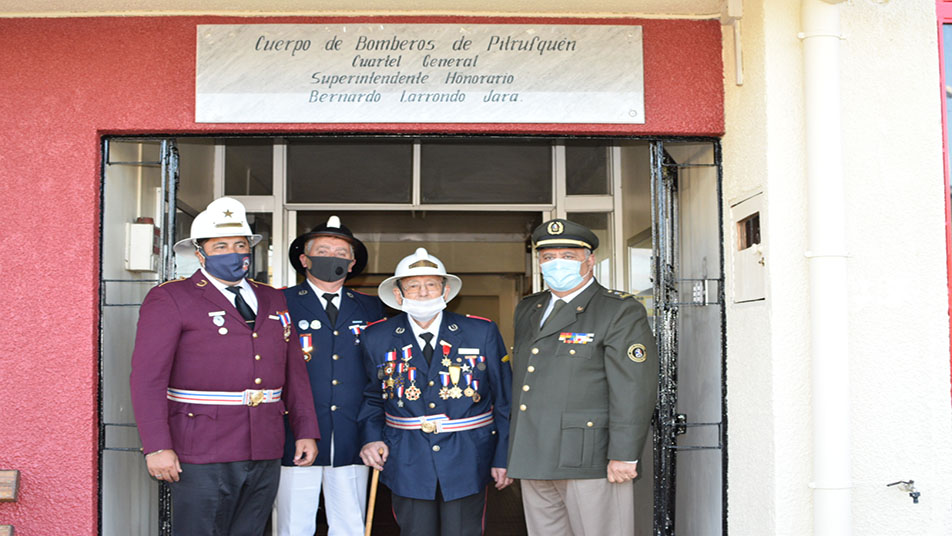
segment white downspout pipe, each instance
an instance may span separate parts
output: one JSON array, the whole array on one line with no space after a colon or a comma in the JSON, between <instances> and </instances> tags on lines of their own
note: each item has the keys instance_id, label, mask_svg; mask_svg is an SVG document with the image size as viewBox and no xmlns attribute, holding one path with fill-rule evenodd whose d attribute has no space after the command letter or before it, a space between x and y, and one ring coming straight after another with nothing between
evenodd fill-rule
<instances>
[{"instance_id":1,"label":"white downspout pipe","mask_svg":"<svg viewBox=\"0 0 952 536\"><path fill-rule=\"evenodd\" d=\"M813 462L813 507L815 536L846 536L851 534L851 479L847 267L840 81L840 0L802 0L802 32L800 36L803 42L806 173L808 192L808 234L810 250L807 254L810 278L810 307L813 429L814 439Z\"/></svg>"}]
</instances>

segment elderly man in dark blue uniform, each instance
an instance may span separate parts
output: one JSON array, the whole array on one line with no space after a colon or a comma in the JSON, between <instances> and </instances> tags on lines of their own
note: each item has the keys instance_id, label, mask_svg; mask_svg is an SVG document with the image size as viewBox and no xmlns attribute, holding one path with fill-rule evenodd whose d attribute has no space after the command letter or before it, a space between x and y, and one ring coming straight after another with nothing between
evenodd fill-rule
<instances>
[{"instance_id":1,"label":"elderly man in dark blue uniform","mask_svg":"<svg viewBox=\"0 0 952 536\"><path fill-rule=\"evenodd\" d=\"M369 324L383 318L381 300L345 287L345 280L360 273L367 263L367 249L336 216L331 216L327 222L296 238L289 247L289 261L307 280L285 291L291 318L298 331L301 346L307 357L307 370L321 431L318 458L312 467L299 467L294 464L294 437L287 436L279 489L275 503L277 514L275 525L279 536L313 536L321 489L324 493L329 536L359 536L363 534L369 468L362 463L359 456L361 445L357 425L357 417L367 380L360 352L361 331Z\"/></svg>"},{"instance_id":2,"label":"elderly man in dark blue uniform","mask_svg":"<svg viewBox=\"0 0 952 536\"><path fill-rule=\"evenodd\" d=\"M510 403L511 374L503 341L493 321L443 311L447 302L457 295L462 285L458 277L447 274L441 261L422 248L400 261L393 276L380 283L377 293L386 304L406 313L368 327L362 338L364 361L369 380L359 420L365 444L360 455L366 464L381 471L381 481L391 489L395 517L403 536L466 536L482 534L487 485L491 480L499 490L511 484L506 468Z\"/></svg>"},{"instance_id":3,"label":"elderly man in dark blue uniform","mask_svg":"<svg viewBox=\"0 0 952 536\"><path fill-rule=\"evenodd\" d=\"M251 247L262 237L251 233L242 204L232 198L219 198L193 220L190 238L178 242L173 249L180 254L196 254L202 267L189 278L168 282L151 289L141 306L130 379L133 406L150 476L170 483L173 503L173 532L178 535L260 535L264 529L278 485L284 441L284 416L286 412L294 437L294 464L305 466L313 463L319 433L302 353L282 292L247 278Z\"/></svg>"}]
</instances>

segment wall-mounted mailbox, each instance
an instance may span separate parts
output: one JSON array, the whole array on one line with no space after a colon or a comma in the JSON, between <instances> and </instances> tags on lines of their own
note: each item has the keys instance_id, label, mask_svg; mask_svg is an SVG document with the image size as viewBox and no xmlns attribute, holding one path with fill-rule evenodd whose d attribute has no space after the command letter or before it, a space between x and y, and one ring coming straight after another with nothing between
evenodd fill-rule
<instances>
[{"instance_id":1,"label":"wall-mounted mailbox","mask_svg":"<svg viewBox=\"0 0 952 536\"><path fill-rule=\"evenodd\" d=\"M765 300L765 277L766 261L764 244L762 240L761 225L762 203L763 197L761 192L732 205L731 210L731 219L734 224L732 234L733 272L732 276L733 300L736 303Z\"/></svg>"},{"instance_id":2,"label":"wall-mounted mailbox","mask_svg":"<svg viewBox=\"0 0 952 536\"><path fill-rule=\"evenodd\" d=\"M131 271L156 271L159 249L159 229L154 224L152 218L137 218L135 223L126 223L125 269Z\"/></svg>"}]
</instances>

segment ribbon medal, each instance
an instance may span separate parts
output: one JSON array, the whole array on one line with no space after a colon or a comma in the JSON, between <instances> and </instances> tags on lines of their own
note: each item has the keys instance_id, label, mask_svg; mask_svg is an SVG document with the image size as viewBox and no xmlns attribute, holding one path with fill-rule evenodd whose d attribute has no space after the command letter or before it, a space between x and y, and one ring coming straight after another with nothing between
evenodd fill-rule
<instances>
[{"instance_id":1,"label":"ribbon medal","mask_svg":"<svg viewBox=\"0 0 952 536\"><path fill-rule=\"evenodd\" d=\"M449 375L453 385L448 392L449 396L455 399L461 398L463 394L461 389L458 385L460 377L461 368L457 365L453 365L449 367Z\"/></svg>"},{"instance_id":2,"label":"ribbon medal","mask_svg":"<svg viewBox=\"0 0 952 536\"><path fill-rule=\"evenodd\" d=\"M475 379L472 382L473 394L471 395L474 403L479 403L481 396L478 391L479 387L479 380Z\"/></svg>"},{"instance_id":3,"label":"ribbon medal","mask_svg":"<svg viewBox=\"0 0 952 536\"><path fill-rule=\"evenodd\" d=\"M443 359L441 361L442 366L446 367L450 367L452 363L448 356L449 356L452 345L443 340L440 340L440 344L442 348Z\"/></svg>"},{"instance_id":4,"label":"ribbon medal","mask_svg":"<svg viewBox=\"0 0 952 536\"><path fill-rule=\"evenodd\" d=\"M313 350L312 340L312 336L309 332L305 334L300 334L299 337L304 356L305 361L310 361L311 357L311 353Z\"/></svg>"},{"instance_id":5,"label":"ribbon medal","mask_svg":"<svg viewBox=\"0 0 952 536\"><path fill-rule=\"evenodd\" d=\"M450 380L450 376L449 372L440 371L440 376L442 387L439 392L440 399L447 400L450 396L449 392Z\"/></svg>"},{"instance_id":6,"label":"ribbon medal","mask_svg":"<svg viewBox=\"0 0 952 536\"><path fill-rule=\"evenodd\" d=\"M417 370L416 367L410 367L408 371L408 379L410 382L410 386L406 390L405 396L407 400L413 401L418 400L421 394L420 389L416 386L415 382L417 374Z\"/></svg>"},{"instance_id":7,"label":"ribbon medal","mask_svg":"<svg viewBox=\"0 0 952 536\"><path fill-rule=\"evenodd\" d=\"M291 317L288 311L284 310L285 311L279 311L276 313L280 319L283 327L283 333L285 342L289 341L292 325Z\"/></svg>"},{"instance_id":8,"label":"ribbon medal","mask_svg":"<svg viewBox=\"0 0 952 536\"><path fill-rule=\"evenodd\" d=\"M413 344L404 346L401 350L401 360L406 363L412 359L412 350Z\"/></svg>"},{"instance_id":9,"label":"ribbon medal","mask_svg":"<svg viewBox=\"0 0 952 536\"><path fill-rule=\"evenodd\" d=\"M481 371L487 370L486 369L486 358L483 354L478 357L478 361L477 368Z\"/></svg>"},{"instance_id":10,"label":"ribbon medal","mask_svg":"<svg viewBox=\"0 0 952 536\"><path fill-rule=\"evenodd\" d=\"M397 403L398 407L403 407L404 405L402 398L404 394L404 386L401 384L396 387L396 391L395 398L397 398Z\"/></svg>"},{"instance_id":11,"label":"ribbon medal","mask_svg":"<svg viewBox=\"0 0 952 536\"><path fill-rule=\"evenodd\" d=\"M472 397L475 392L473 388L472 389L473 375L470 373L464 374L464 379L467 386L463 392L463 395L467 397Z\"/></svg>"},{"instance_id":12,"label":"ribbon medal","mask_svg":"<svg viewBox=\"0 0 952 536\"><path fill-rule=\"evenodd\" d=\"M367 326L360 323L362 321L355 321L355 323L350 326L349 325L349 329L353 334L355 338L354 343L355 345L359 345L360 341L360 336L362 332Z\"/></svg>"}]
</instances>

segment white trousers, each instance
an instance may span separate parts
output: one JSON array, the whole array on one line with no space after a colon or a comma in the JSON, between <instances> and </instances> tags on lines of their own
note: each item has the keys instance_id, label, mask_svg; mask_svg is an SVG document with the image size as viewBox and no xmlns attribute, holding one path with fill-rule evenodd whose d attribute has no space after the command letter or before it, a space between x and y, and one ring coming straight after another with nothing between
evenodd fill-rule
<instances>
[{"instance_id":1,"label":"white trousers","mask_svg":"<svg viewBox=\"0 0 952 536\"><path fill-rule=\"evenodd\" d=\"M313 536L316 531L316 515L318 510L322 485L324 490L326 516L329 527L328 536L364 536L367 485L370 468L362 464L338 467L326 466L296 467L281 467L280 481L275 502L276 515L274 522L277 536Z\"/></svg>"}]
</instances>

